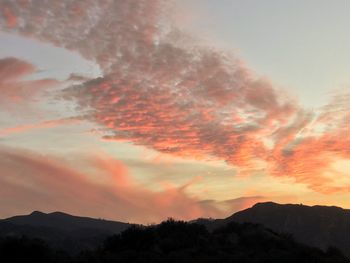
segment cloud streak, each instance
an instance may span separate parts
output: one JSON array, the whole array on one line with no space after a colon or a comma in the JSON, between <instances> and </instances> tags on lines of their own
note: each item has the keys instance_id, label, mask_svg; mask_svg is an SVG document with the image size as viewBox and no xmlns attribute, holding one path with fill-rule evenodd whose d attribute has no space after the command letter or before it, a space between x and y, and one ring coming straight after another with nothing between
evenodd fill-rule
<instances>
[{"instance_id":1,"label":"cloud streak","mask_svg":"<svg viewBox=\"0 0 350 263\"><path fill-rule=\"evenodd\" d=\"M76 124L80 122L79 120L72 118L69 118L65 119L61 119L46 121L34 124L24 124L12 127L1 129L0 130L0 137L5 136L11 135L13 134L26 132L38 129L48 129L58 127L56 126L67 125Z\"/></svg>"}]
</instances>

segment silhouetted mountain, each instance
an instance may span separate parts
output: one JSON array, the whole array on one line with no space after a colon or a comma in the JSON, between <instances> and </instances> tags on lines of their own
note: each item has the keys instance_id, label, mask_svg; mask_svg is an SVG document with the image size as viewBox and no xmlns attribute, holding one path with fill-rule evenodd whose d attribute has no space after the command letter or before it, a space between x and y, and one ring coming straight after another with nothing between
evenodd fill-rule
<instances>
[{"instance_id":1,"label":"silhouetted mountain","mask_svg":"<svg viewBox=\"0 0 350 263\"><path fill-rule=\"evenodd\" d=\"M283 205L270 202L265 203L259 203L248 209L236 213L226 219L215 222L216 226L232 222L248 222L261 224L279 233L290 233L297 241L308 245L317 247L322 249L326 249L331 246L339 248L345 254L350 257L350 210L343 209L338 207L318 206L310 206L289 204Z\"/></svg>"},{"instance_id":2,"label":"silhouetted mountain","mask_svg":"<svg viewBox=\"0 0 350 263\"><path fill-rule=\"evenodd\" d=\"M98 229L112 233L118 233L124 230L130 226L130 224L121 222L90 218L86 217L74 216L64 213L60 212L55 212L46 214L38 211L35 211L29 215L16 216L2 220L2 221L11 223L19 225L27 225L41 227L48 227L57 228L68 231L74 231L81 228L90 229Z\"/></svg>"},{"instance_id":3,"label":"silhouetted mountain","mask_svg":"<svg viewBox=\"0 0 350 263\"><path fill-rule=\"evenodd\" d=\"M22 251L24 256L27 252L30 257L34 255L40 257L36 262L85 262L179 262L282 262L348 262L342 255L341 251L349 257L350 245L350 211L336 207L293 205L283 205L270 202L256 204L251 208L238 212L225 219L198 219L189 223L170 221L164 222L158 225L146 227L105 220L74 216L58 212L47 214L37 211L25 216L17 216L6 219L0 220L0 254L13 250ZM45 252L46 258L41 258L39 250ZM33 254L30 253L32 247L38 251ZM67 252L60 255L59 249ZM308 246L314 246L324 250L315 249Z\"/></svg>"},{"instance_id":4,"label":"silhouetted mountain","mask_svg":"<svg viewBox=\"0 0 350 263\"><path fill-rule=\"evenodd\" d=\"M65 213L57 212L47 214L36 211L28 215L11 217L6 219L0 220L0 236L4 237L5 236L16 237L27 236L31 238L39 238L46 241L50 244L57 248L73 252L85 249L94 248L108 236L110 235L119 233L128 228L131 224L84 217L73 216Z\"/></svg>"},{"instance_id":5,"label":"silhouetted mountain","mask_svg":"<svg viewBox=\"0 0 350 263\"><path fill-rule=\"evenodd\" d=\"M169 263L188 262L194 263L198 262L205 263L233 262L248 263L287 263L302 262L333 263L350 263L337 249L331 249L326 252L295 242L290 236L278 234L262 226L248 223L242 224L232 222L222 227L210 232L202 225L194 223L188 223L180 221L169 220L158 225L152 226L133 226L119 234L111 236L101 243L98 249L83 252L78 255L68 255L53 249L44 242L39 240L24 238L10 238L0 239L0 259L4 262L15 263L19 262L54 263L106 263L117 262L122 263L126 262L139 263L149 262L156 263L165 262Z\"/></svg>"}]
</instances>

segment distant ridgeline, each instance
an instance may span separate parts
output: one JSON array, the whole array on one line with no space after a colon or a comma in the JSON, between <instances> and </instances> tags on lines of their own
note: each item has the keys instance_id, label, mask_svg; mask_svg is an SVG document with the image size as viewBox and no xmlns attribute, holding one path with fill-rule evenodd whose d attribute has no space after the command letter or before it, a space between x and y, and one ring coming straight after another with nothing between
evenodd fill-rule
<instances>
[{"instance_id":1,"label":"distant ridgeline","mask_svg":"<svg viewBox=\"0 0 350 263\"><path fill-rule=\"evenodd\" d=\"M287 262L350 262L342 253L347 251L346 245L350 247L349 236L350 214L348 210L332 207L289 205L280 205L273 203L260 203L246 210L237 213L225 219L215 220L200 219L189 223L180 221L168 220L158 225L150 226L131 225L126 223L73 216L59 212L48 214L35 212L27 216L19 216L0 220L0 262L73 262L153 262Z\"/></svg>"},{"instance_id":2,"label":"distant ridgeline","mask_svg":"<svg viewBox=\"0 0 350 263\"><path fill-rule=\"evenodd\" d=\"M131 226L131 224L119 222L96 219L91 218L74 216L59 212L47 214L35 211L31 214L26 216L17 216L2 220L0 220L0 236L17 237L26 236L26 237L42 239L52 246L57 249L66 251L70 253L87 249L94 249L110 235L117 234Z\"/></svg>"}]
</instances>

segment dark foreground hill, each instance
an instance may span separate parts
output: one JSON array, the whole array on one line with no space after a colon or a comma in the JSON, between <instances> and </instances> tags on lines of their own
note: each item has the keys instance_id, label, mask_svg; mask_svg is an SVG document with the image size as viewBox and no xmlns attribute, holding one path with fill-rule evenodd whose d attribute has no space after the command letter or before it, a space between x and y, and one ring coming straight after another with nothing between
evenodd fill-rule
<instances>
[{"instance_id":1,"label":"dark foreground hill","mask_svg":"<svg viewBox=\"0 0 350 263\"><path fill-rule=\"evenodd\" d=\"M280 233L290 233L297 241L308 245L317 247L326 250L330 245L338 248L350 258L350 210L343 209L338 207L316 206L311 206L287 204L283 205L269 202L267 203L259 203L248 209L238 212L223 220L215 222L216 225L225 224L229 222L248 222L261 224L268 228Z\"/></svg>"},{"instance_id":2,"label":"dark foreground hill","mask_svg":"<svg viewBox=\"0 0 350 263\"><path fill-rule=\"evenodd\" d=\"M113 234L117 234L126 229L132 225L126 223L83 217L74 216L60 212L56 212L47 214L35 211L29 215L11 217L11 218L0 220L0 237L17 237L26 236L32 238L38 238L44 240L50 245L58 249L62 249L71 252L78 251L84 249L94 248L99 244L107 237Z\"/></svg>"},{"instance_id":3,"label":"dark foreground hill","mask_svg":"<svg viewBox=\"0 0 350 263\"><path fill-rule=\"evenodd\" d=\"M71 256L50 248L44 241L22 238L6 238L0 239L0 262L25 262L48 263L52 262L59 263L88 263L92 262L97 263L128 262L132 263L149 262L155 263L159 262L176 263L180 262L185 263L190 262L213 263L226 262L255 263L294 262L342 263L349 262L337 249L330 249L326 252L297 243L290 236L278 234L259 225L246 223L242 224L232 222L225 226L210 232L202 225L194 223L178 222L169 220L158 225L146 227L142 226L133 226L121 233L107 238L97 249L83 252L77 255Z\"/></svg>"}]
</instances>

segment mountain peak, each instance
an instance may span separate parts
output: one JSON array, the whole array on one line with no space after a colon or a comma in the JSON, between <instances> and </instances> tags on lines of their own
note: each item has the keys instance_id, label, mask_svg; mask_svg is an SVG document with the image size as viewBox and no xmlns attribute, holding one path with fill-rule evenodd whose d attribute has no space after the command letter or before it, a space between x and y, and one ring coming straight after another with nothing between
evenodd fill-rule
<instances>
[{"instance_id":1,"label":"mountain peak","mask_svg":"<svg viewBox=\"0 0 350 263\"><path fill-rule=\"evenodd\" d=\"M46 215L46 214L40 211L34 211L29 215L32 216L45 215Z\"/></svg>"},{"instance_id":2,"label":"mountain peak","mask_svg":"<svg viewBox=\"0 0 350 263\"><path fill-rule=\"evenodd\" d=\"M73 231L80 231L80 229L91 229L96 232L96 231L101 232L119 233L121 231L126 229L130 225L126 223L114 221L101 220L87 217L74 216L63 212L58 211L50 213L45 213L38 211L33 211L31 214L27 215L16 216L2 220L10 223L23 226L26 226L52 228L70 232Z\"/></svg>"},{"instance_id":3,"label":"mountain peak","mask_svg":"<svg viewBox=\"0 0 350 263\"><path fill-rule=\"evenodd\" d=\"M270 201L266 202L259 202L253 205L253 207L269 206L277 206L282 205L277 203Z\"/></svg>"},{"instance_id":4,"label":"mountain peak","mask_svg":"<svg viewBox=\"0 0 350 263\"><path fill-rule=\"evenodd\" d=\"M63 212L57 211L47 214L51 216L68 217L74 217L74 216Z\"/></svg>"}]
</instances>

